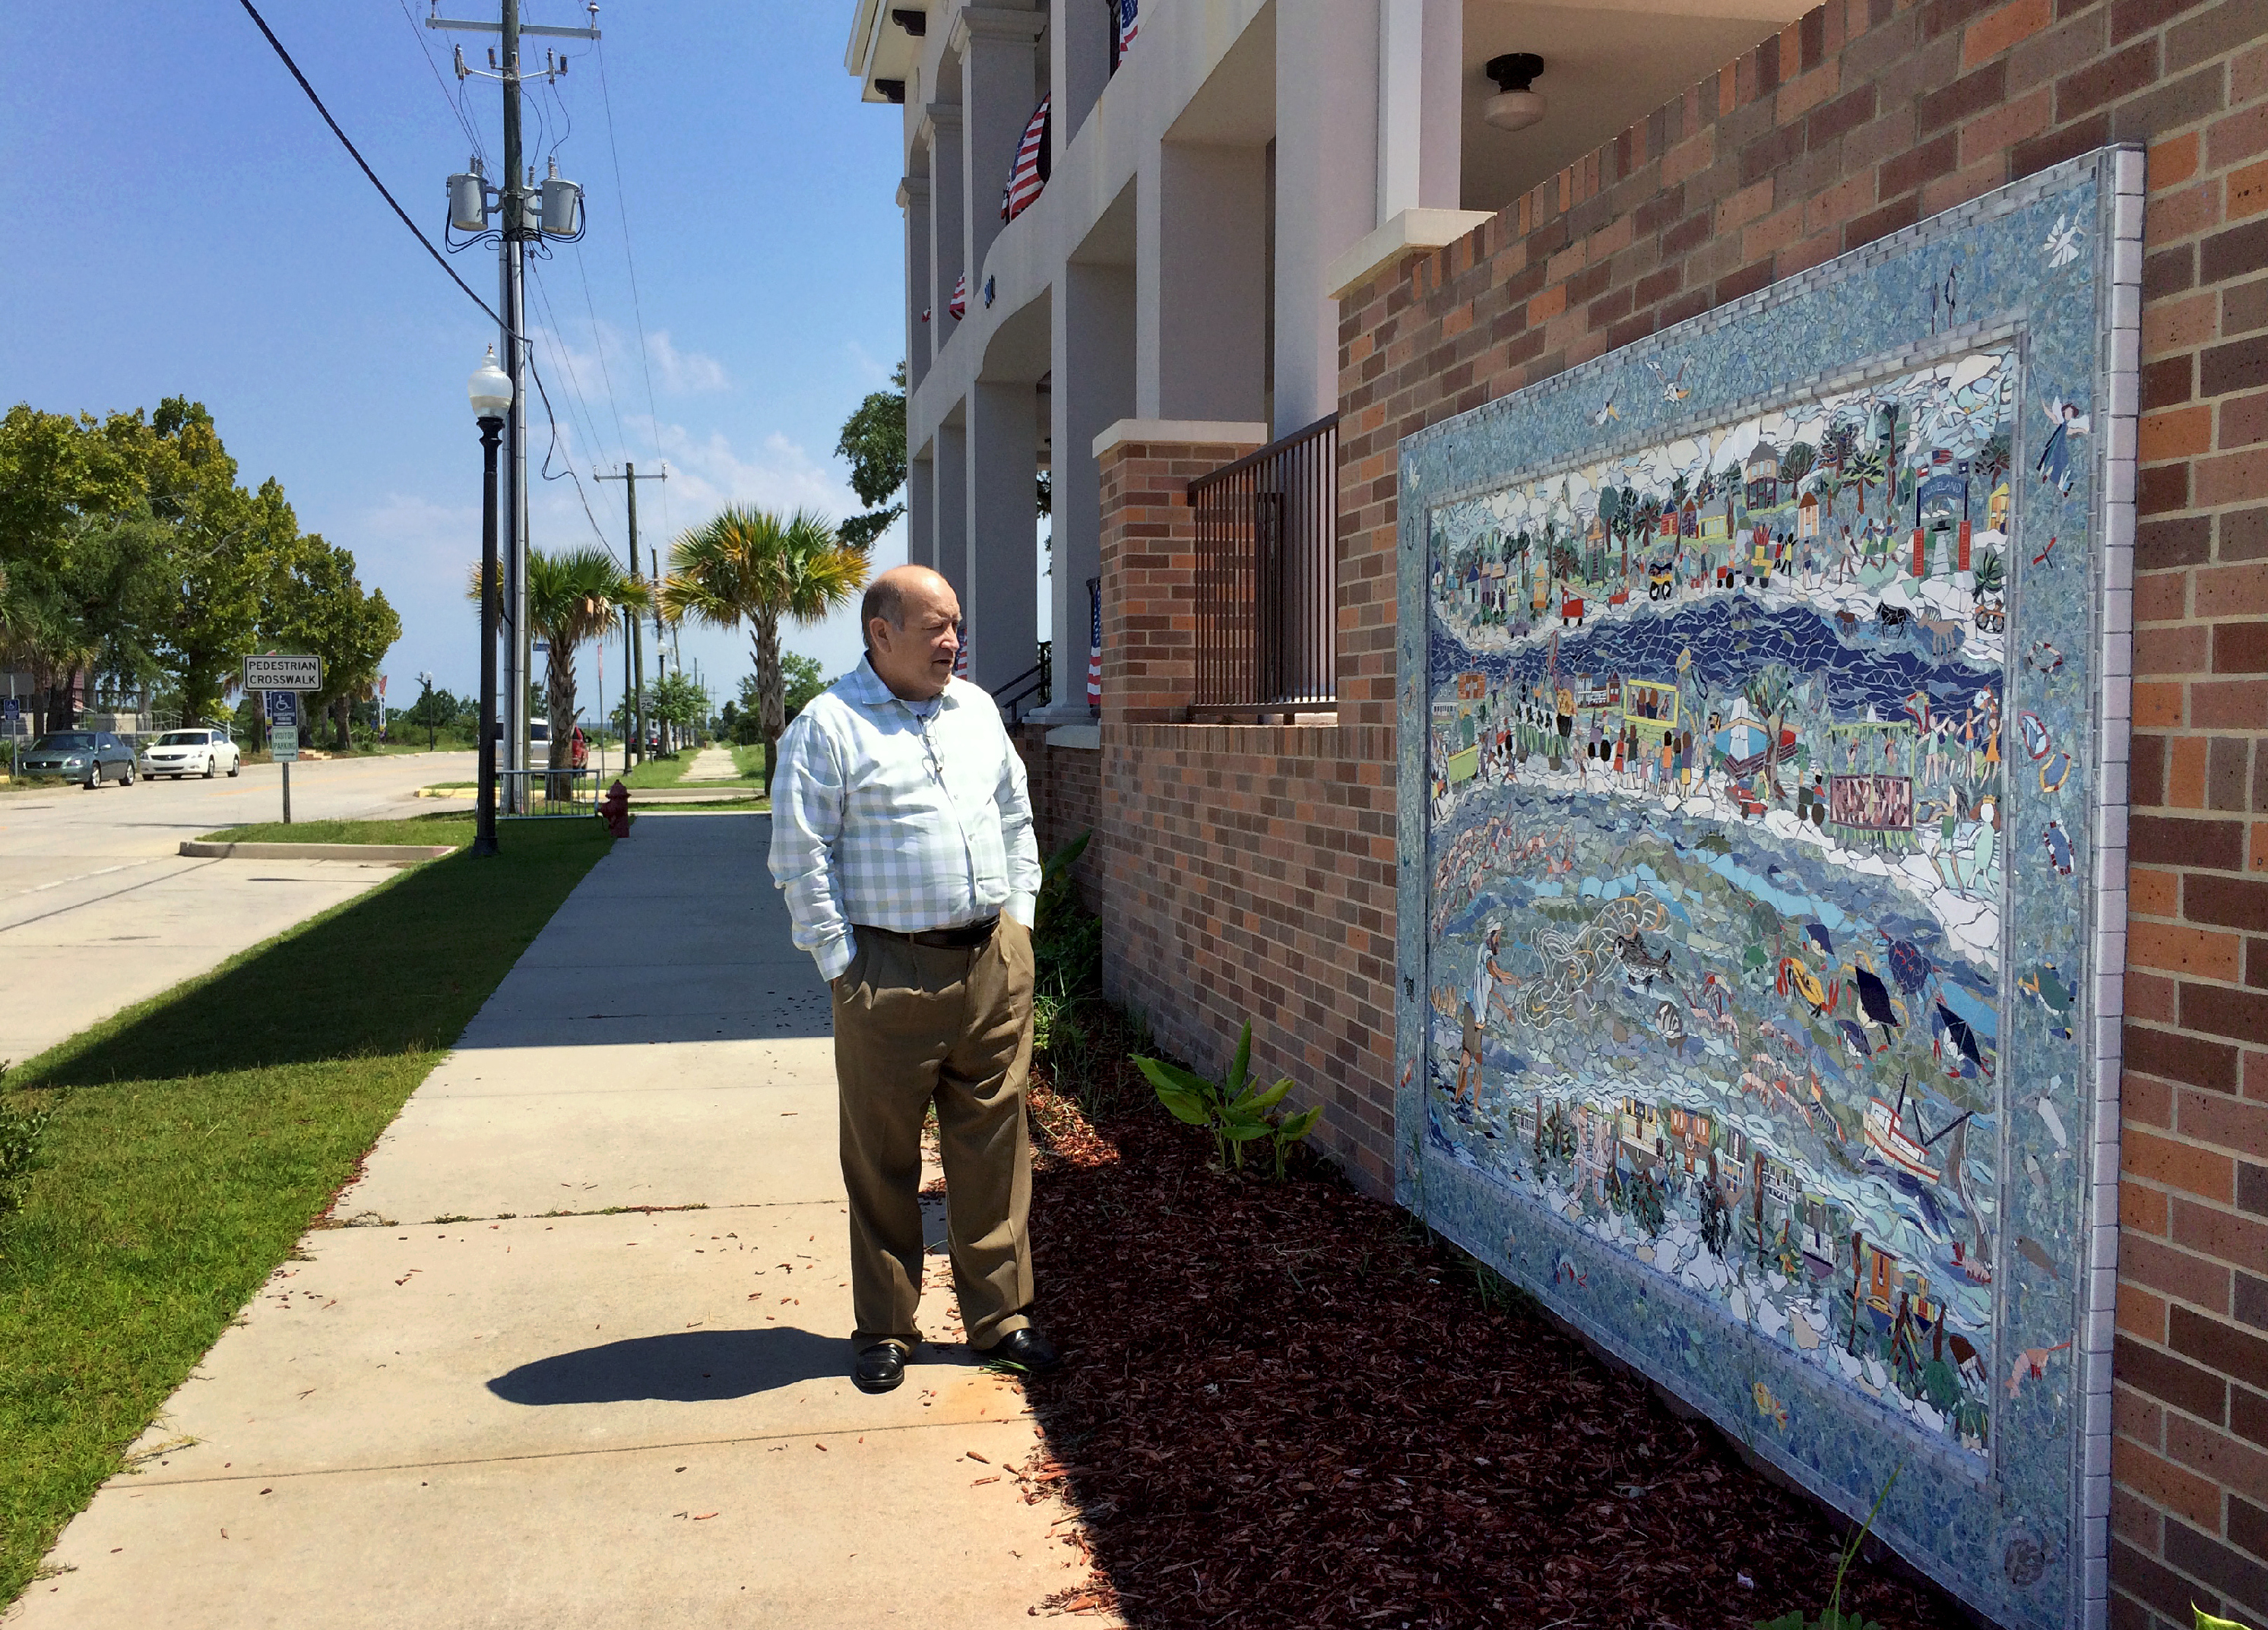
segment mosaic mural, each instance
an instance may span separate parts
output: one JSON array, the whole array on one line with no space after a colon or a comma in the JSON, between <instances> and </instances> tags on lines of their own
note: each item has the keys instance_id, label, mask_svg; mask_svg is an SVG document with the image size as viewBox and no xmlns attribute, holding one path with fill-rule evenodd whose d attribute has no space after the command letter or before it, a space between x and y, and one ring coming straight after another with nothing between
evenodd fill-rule
<instances>
[{"instance_id":1,"label":"mosaic mural","mask_svg":"<svg viewBox=\"0 0 2268 1630\"><path fill-rule=\"evenodd\" d=\"M2095 847L2100 763L2124 752L2123 711L2102 705L2110 579L2104 501L2114 155L2067 166L1410 439L1403 466L1401 1199L1849 1509L1863 1511L1897 1471L1883 1531L1975 1604L2012 1624L2085 1619L2080 1429L2091 1164L2104 1065L2088 1027L2103 887L2120 859Z\"/></svg>"}]
</instances>

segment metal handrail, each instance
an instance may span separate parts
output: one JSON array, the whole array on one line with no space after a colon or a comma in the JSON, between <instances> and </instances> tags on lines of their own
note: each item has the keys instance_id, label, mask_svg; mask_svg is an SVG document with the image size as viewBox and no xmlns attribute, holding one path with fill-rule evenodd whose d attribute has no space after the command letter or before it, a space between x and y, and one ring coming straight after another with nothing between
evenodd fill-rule
<instances>
[{"instance_id":1,"label":"metal handrail","mask_svg":"<svg viewBox=\"0 0 2268 1630\"><path fill-rule=\"evenodd\" d=\"M1052 641L1037 642L1037 660L1035 665L1008 682L994 697L1010 724L1020 723L1024 704L1035 700L1039 705L1048 705L1052 700Z\"/></svg>"},{"instance_id":2,"label":"metal handrail","mask_svg":"<svg viewBox=\"0 0 2268 1630\"><path fill-rule=\"evenodd\" d=\"M1188 495L1196 520L1196 638L1193 704L1197 710L1269 710L1336 704L1336 565L1338 520L1337 455L1338 414L1335 413L1189 483Z\"/></svg>"},{"instance_id":3,"label":"metal handrail","mask_svg":"<svg viewBox=\"0 0 2268 1630\"><path fill-rule=\"evenodd\" d=\"M578 769L497 770L498 818L524 819L587 816L596 814L599 771L586 767Z\"/></svg>"}]
</instances>

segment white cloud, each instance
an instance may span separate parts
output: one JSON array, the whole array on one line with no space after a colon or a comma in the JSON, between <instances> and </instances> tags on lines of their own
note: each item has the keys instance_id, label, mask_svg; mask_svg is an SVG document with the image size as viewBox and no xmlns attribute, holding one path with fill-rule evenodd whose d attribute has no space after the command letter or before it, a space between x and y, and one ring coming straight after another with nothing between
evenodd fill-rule
<instances>
[{"instance_id":1,"label":"white cloud","mask_svg":"<svg viewBox=\"0 0 2268 1630\"><path fill-rule=\"evenodd\" d=\"M724 390L730 381L722 364L703 352L678 350L666 329L656 330L648 337L647 350L661 389L666 394L680 395Z\"/></svg>"}]
</instances>

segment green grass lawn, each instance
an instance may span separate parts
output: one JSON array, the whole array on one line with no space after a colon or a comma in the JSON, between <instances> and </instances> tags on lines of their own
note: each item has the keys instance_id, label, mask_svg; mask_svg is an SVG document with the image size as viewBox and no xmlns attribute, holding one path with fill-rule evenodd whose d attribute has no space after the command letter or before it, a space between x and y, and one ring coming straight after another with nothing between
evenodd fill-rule
<instances>
[{"instance_id":1,"label":"green grass lawn","mask_svg":"<svg viewBox=\"0 0 2268 1630\"><path fill-rule=\"evenodd\" d=\"M656 788L674 785L690 767L694 756L690 750L672 757L648 758L633 767L627 775L609 778L609 785L614 778L622 778L629 788Z\"/></svg>"},{"instance_id":2,"label":"green grass lawn","mask_svg":"<svg viewBox=\"0 0 2268 1630\"><path fill-rule=\"evenodd\" d=\"M8 1108L55 1110L18 1215L0 1221L0 1605L21 1593L61 1528L121 1466L122 1454L355 1170L357 1162L610 840L598 821L512 823L497 859L456 854L403 872L378 888L17 1066L4 1080ZM342 824L385 830L387 841L455 841L446 820Z\"/></svg>"},{"instance_id":3,"label":"green grass lawn","mask_svg":"<svg viewBox=\"0 0 2268 1630\"><path fill-rule=\"evenodd\" d=\"M293 842L308 844L432 845L451 844L460 847L471 842L475 826L472 811L451 809L403 819L352 821L335 820L251 823L226 828L202 835L204 842Z\"/></svg>"}]
</instances>

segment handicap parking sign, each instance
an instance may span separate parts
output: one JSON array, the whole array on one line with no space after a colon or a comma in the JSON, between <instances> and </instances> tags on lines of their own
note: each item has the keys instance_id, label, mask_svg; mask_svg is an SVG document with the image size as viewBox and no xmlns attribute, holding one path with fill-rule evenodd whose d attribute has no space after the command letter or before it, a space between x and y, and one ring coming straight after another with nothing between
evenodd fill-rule
<instances>
[{"instance_id":1,"label":"handicap parking sign","mask_svg":"<svg viewBox=\"0 0 2268 1630\"><path fill-rule=\"evenodd\" d=\"M270 724L297 725L298 719L298 693L282 690L264 691L266 716Z\"/></svg>"}]
</instances>

